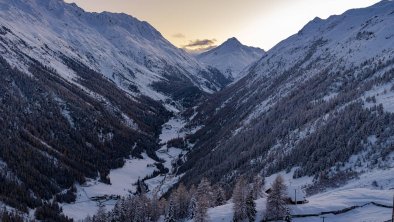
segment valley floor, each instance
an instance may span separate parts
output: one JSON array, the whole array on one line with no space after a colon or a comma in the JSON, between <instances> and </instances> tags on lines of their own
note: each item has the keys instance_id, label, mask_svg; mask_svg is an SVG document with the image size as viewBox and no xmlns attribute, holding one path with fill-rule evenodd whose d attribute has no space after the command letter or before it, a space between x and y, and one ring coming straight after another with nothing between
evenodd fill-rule
<instances>
[{"instance_id":1,"label":"valley floor","mask_svg":"<svg viewBox=\"0 0 394 222\"><path fill-rule=\"evenodd\" d=\"M87 215L93 215L98 210L99 204L105 205L108 209L112 209L116 201L109 198L107 198L108 200L95 201L91 198L98 197L104 197L105 195L126 196L130 193L135 192L135 188L133 185L138 179L150 174L155 170L155 167L146 167L155 162L155 161L143 154L144 159L129 159L122 168L111 170L110 175L111 185L102 183L97 180L90 180L85 184L77 186L77 199L75 203L69 204L63 204L63 210L66 215L76 220L84 219Z\"/></svg>"},{"instance_id":2,"label":"valley floor","mask_svg":"<svg viewBox=\"0 0 394 222\"><path fill-rule=\"evenodd\" d=\"M307 217L294 217L292 221L301 222L321 222L324 215L326 222L339 222L343 221L350 222L385 222L391 218L392 209L383 206L392 206L394 191L394 168L389 168L384 170L370 170L360 175L358 179L353 180L343 187L332 189L322 193L307 197L308 203L295 206L290 206L290 211L292 215L312 215ZM128 159L122 168L112 170L109 176L111 181L111 185L104 184L95 180L90 180L86 184L77 186L78 191L77 196L77 201L72 204L62 204L63 210L66 215L76 220L80 220L89 215L93 215L97 211L100 204L106 206L107 210L112 209L116 201L116 196L126 196L131 193L135 192L135 184L137 180L153 173L156 168L154 165L155 161L143 153L143 159ZM182 128L185 124L182 120L174 118L164 124L160 139L163 144L174 138L183 137L185 133ZM266 187L270 187L270 185L278 174L282 175L289 189L301 189L306 185L312 183L312 178L306 177L295 179L292 178L295 168L289 172L281 172L266 178ZM151 191L154 190L161 194L166 192L179 178L171 174L161 175L145 181ZM233 205L230 200L228 204L209 209L208 213L210 221L215 222L228 221L232 221L233 211ZM173 169L172 162L185 152L176 148L167 148L165 144L156 152L158 157L166 161L162 164L171 171ZM256 201L258 211L256 221L260 221L263 216L267 198L263 197ZM340 214L327 213L327 212L343 210L354 206L355 208ZM94 198L103 198L99 200Z\"/></svg>"},{"instance_id":3,"label":"valley floor","mask_svg":"<svg viewBox=\"0 0 394 222\"><path fill-rule=\"evenodd\" d=\"M104 205L107 210L111 210L114 206L118 197L124 197L135 192L136 187L134 185L138 180L152 174L157 169L154 164L156 162L145 154L143 154L143 159L137 159L133 158L127 160L122 168L111 170L109 175L111 183L110 185L99 182L98 179L89 181L82 185L77 185L77 199L75 203L67 204L62 204L64 214L76 220L81 220L96 213L100 205ZM162 133L160 136L161 143L164 144L170 140L176 138L184 136L185 132L182 132L182 129L185 124L183 121L177 118L172 118L165 125L164 123ZM170 174L161 175L145 181L151 191L154 190L161 194L166 192L172 185L178 181L179 177L175 177ZM162 164L171 171L172 169L172 161L177 158L178 158L179 154L185 152L180 149L174 148L167 148L165 144L156 153L159 158L160 158L166 161Z\"/></svg>"}]
</instances>

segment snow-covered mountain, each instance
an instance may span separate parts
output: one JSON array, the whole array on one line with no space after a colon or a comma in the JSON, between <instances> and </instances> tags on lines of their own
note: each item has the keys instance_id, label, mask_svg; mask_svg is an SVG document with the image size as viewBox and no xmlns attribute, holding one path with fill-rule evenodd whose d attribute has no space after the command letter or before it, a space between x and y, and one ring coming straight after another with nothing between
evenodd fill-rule
<instances>
[{"instance_id":1,"label":"snow-covered mountain","mask_svg":"<svg viewBox=\"0 0 394 222\"><path fill-rule=\"evenodd\" d=\"M126 14L102 13L88 13L74 4L67 4L62 0L0 0L0 114L2 146L0 150L0 178L2 185L0 189L0 203L24 212L41 206L43 200L58 199L64 200L74 196L72 189L75 183L83 184L88 180L109 184L111 179L108 175L111 169L122 167L125 163L125 158L149 158L160 167L163 161L155 151L161 148L159 136L163 125L178 111L197 103L209 94L221 89L229 82L218 70L201 65L197 60L171 44L156 30L150 25ZM149 170L159 170L152 166Z\"/></svg>"},{"instance_id":2,"label":"snow-covered mountain","mask_svg":"<svg viewBox=\"0 0 394 222\"><path fill-rule=\"evenodd\" d=\"M269 184L278 172L285 175L286 180L306 190L311 197L308 205L291 207L298 214L326 213L326 208L335 211L372 201L378 197L387 205L389 200L386 194L393 184L392 178L394 153L394 2L386 0L365 9L356 9L324 20L317 18L310 22L298 33L283 41L268 52L253 59L244 47L233 38L217 48L217 62L208 67L172 45L148 24L125 14L101 13L87 13L73 4L67 4L60 0L0 0L0 140L2 144L0 151L0 203L29 215L36 209L36 214L58 215L59 211L43 202L54 200L61 202L66 214L80 219L97 211L97 203L113 205L118 198L145 188L163 195L180 181L187 185L198 184L204 176L230 193L236 179L240 174L250 178L256 174L265 175ZM210 216L219 220L232 220L232 203L210 209ZM239 80L220 91L229 81L218 69L227 70L226 64L239 64L234 61L249 61L230 70L227 76ZM208 63L215 60L215 54L207 53ZM186 111L175 117L170 111ZM265 198L257 200L259 205L264 205ZM318 203L330 199L330 205ZM237 67L242 74L234 74ZM321 220L317 216L310 221Z\"/></svg>"},{"instance_id":3,"label":"snow-covered mountain","mask_svg":"<svg viewBox=\"0 0 394 222\"><path fill-rule=\"evenodd\" d=\"M228 183L241 174L249 175L259 172L268 175L287 169L297 168L293 177L316 176L316 186L336 186L318 181L330 177L332 181L349 179L375 168L392 167L390 154L393 150L393 116L394 52L394 1L383 1L367 8L350 10L341 15L332 16L325 20L317 18L310 22L296 34L278 44L249 69L249 74L234 84L220 92L212 99L197 109L198 113L193 116L196 125L205 125L202 129L188 139L196 145L188 155L188 160L178 173L186 173L182 180L187 183L193 183L205 176L216 182Z\"/></svg>"},{"instance_id":4,"label":"snow-covered mountain","mask_svg":"<svg viewBox=\"0 0 394 222\"><path fill-rule=\"evenodd\" d=\"M63 62L64 56L80 62L111 80L124 90L133 94L139 93L157 100L165 100L169 97L177 97L184 92L177 92L173 85L168 87L168 81L177 81L183 84L185 88L189 86L193 86L204 92L212 93L222 88L226 83L226 79L218 72L208 69L186 53L174 46L149 24L125 14L117 14L105 12L101 13L87 13L74 4L67 4L60 0L0 0L0 23L4 32L2 36L2 54L11 65L27 72L29 60L34 59L47 66L53 68L64 78L71 82L79 77Z\"/></svg>"},{"instance_id":5,"label":"snow-covered mountain","mask_svg":"<svg viewBox=\"0 0 394 222\"><path fill-rule=\"evenodd\" d=\"M218 69L228 77L235 80L240 78L244 75L241 72L248 66L262 57L265 53L263 49L253 47L245 46L235 38L230 38L221 45L206 52L200 54L195 57L202 62Z\"/></svg>"}]
</instances>

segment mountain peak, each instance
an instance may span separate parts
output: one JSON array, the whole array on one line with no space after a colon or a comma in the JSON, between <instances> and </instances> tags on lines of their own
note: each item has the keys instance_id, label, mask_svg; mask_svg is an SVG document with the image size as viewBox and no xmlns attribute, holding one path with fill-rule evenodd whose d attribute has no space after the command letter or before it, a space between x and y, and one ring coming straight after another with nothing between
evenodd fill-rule
<instances>
[{"instance_id":1,"label":"mountain peak","mask_svg":"<svg viewBox=\"0 0 394 222\"><path fill-rule=\"evenodd\" d=\"M242 70L263 56L265 52L262 49L243 45L237 38L233 37L227 40L219 46L215 48L201 54L196 57L204 63L214 67L218 69L229 78L236 79L243 76L240 75Z\"/></svg>"},{"instance_id":2,"label":"mountain peak","mask_svg":"<svg viewBox=\"0 0 394 222\"><path fill-rule=\"evenodd\" d=\"M223 43L222 45L242 45L242 44L237 38L233 37L231 38L230 38Z\"/></svg>"}]
</instances>

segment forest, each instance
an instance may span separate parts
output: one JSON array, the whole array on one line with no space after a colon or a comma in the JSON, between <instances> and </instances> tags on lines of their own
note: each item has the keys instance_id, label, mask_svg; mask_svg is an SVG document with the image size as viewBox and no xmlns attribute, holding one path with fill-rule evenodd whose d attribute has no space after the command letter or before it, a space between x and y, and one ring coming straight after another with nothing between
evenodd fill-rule
<instances>
[{"instance_id":1,"label":"forest","mask_svg":"<svg viewBox=\"0 0 394 222\"><path fill-rule=\"evenodd\" d=\"M0 82L0 116L2 149L0 149L1 167L0 176L0 200L10 206L26 213L28 208L49 207L45 202L55 197L59 202L71 202L75 197L75 182L83 183L86 178L97 178L106 183L111 183L107 176L110 169L121 167L124 162L124 158L131 156L140 157L141 151L145 152L153 158L160 162L155 153L157 145L157 136L162 124L169 118L170 114L159 103L147 98L137 99L127 95L112 83L99 74L72 60L65 58L65 62L82 76L80 84L86 87L86 91L63 81L53 70L33 61L30 68L32 77L13 68L2 58L0 58L0 68L1 78L5 80ZM134 119L138 129L129 127L124 120L124 116ZM104 97L100 100L91 97L90 92L98 93ZM134 145L136 149L131 149Z\"/></svg>"}]
</instances>

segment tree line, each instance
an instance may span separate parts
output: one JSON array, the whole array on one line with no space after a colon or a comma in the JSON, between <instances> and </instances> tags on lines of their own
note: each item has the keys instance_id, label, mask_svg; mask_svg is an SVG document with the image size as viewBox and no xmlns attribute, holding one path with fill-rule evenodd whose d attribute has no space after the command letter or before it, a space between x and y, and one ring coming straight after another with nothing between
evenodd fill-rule
<instances>
[{"instance_id":1,"label":"tree line","mask_svg":"<svg viewBox=\"0 0 394 222\"><path fill-rule=\"evenodd\" d=\"M266 221L285 219L290 216L289 210L287 206L288 202L287 195L287 187L284 180L280 175L276 177L268 193L264 192L265 182L264 178L258 175L250 181L246 178L242 176L238 177L231 195L227 194L221 184L211 185L208 179L203 178L196 188L193 184L188 190L181 182L177 188L173 190L167 199L163 197L159 198L157 192L149 196L143 188L134 195L121 198L117 202L112 210L107 212L104 206L100 206L95 215L86 217L82 222L153 222L158 221L161 217L166 222L175 222L192 220L195 222L209 222L208 209L233 202L233 222L252 222L256 221L257 212L256 205L256 200L263 197L266 198L266 209L261 209L264 213L263 220Z\"/></svg>"}]
</instances>

